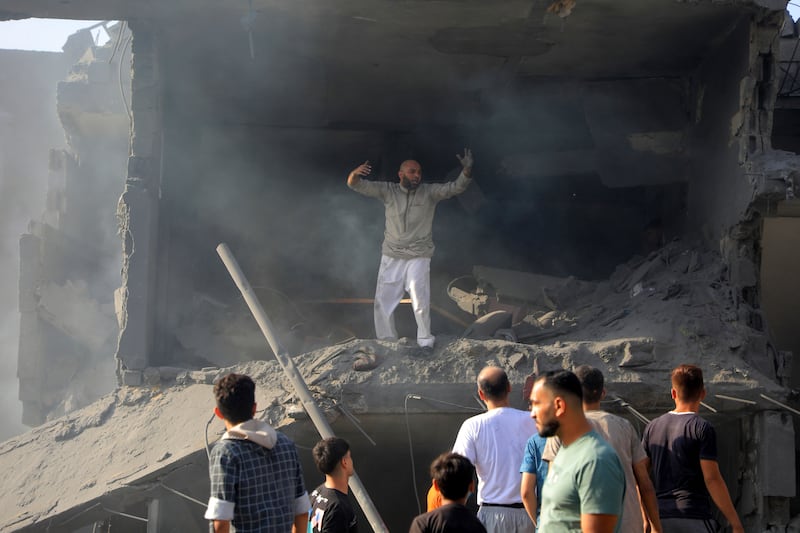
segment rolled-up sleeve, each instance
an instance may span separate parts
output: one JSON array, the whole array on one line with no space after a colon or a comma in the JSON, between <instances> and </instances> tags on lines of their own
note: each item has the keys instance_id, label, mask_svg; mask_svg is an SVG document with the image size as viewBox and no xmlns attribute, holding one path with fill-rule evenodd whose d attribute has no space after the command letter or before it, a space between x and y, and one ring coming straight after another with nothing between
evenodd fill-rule
<instances>
[{"instance_id":1,"label":"rolled-up sleeve","mask_svg":"<svg viewBox=\"0 0 800 533\"><path fill-rule=\"evenodd\" d=\"M294 500L294 516L298 515L308 513L311 506L309 497L306 491L302 496L298 497Z\"/></svg>"},{"instance_id":2,"label":"rolled-up sleeve","mask_svg":"<svg viewBox=\"0 0 800 533\"><path fill-rule=\"evenodd\" d=\"M304 485L304 481L302 467L298 457L296 447L292 446L292 453L294 457L294 461L296 465L295 470L295 489L294 512L295 516L300 514L307 513L311 507L309 497Z\"/></svg>"},{"instance_id":3,"label":"rolled-up sleeve","mask_svg":"<svg viewBox=\"0 0 800 533\"><path fill-rule=\"evenodd\" d=\"M214 497L210 497L207 509L204 518L208 520L227 520L229 521L233 519L235 503L226 501Z\"/></svg>"},{"instance_id":4,"label":"rolled-up sleeve","mask_svg":"<svg viewBox=\"0 0 800 533\"><path fill-rule=\"evenodd\" d=\"M211 520L232 520L236 498L236 489L240 468L237 460L222 447L216 446L212 452L209 462L210 496L205 518Z\"/></svg>"}]
</instances>

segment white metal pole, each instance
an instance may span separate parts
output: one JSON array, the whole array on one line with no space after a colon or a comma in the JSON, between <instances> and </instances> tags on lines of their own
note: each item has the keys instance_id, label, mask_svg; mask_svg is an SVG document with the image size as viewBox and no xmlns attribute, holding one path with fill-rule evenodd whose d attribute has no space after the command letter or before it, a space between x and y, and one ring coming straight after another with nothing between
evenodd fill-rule
<instances>
[{"instance_id":1,"label":"white metal pole","mask_svg":"<svg viewBox=\"0 0 800 533\"><path fill-rule=\"evenodd\" d=\"M229 248L225 243L220 243L216 250L243 296L246 302L282 368L293 386L302 404L321 436L327 438L335 436L323 413L314 400L302 376L291 358L275 336L272 324ZM350 487L359 504L364 512L373 530L377 533L389 532L358 476L354 474L349 481Z\"/></svg>"}]
</instances>

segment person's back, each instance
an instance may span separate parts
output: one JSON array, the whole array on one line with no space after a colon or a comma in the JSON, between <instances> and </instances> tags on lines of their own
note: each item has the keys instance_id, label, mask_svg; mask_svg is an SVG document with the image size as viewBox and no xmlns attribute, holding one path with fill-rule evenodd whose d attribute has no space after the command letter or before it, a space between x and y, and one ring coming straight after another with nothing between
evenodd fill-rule
<instances>
[{"instance_id":1,"label":"person's back","mask_svg":"<svg viewBox=\"0 0 800 533\"><path fill-rule=\"evenodd\" d=\"M676 409L659 417L647 424L643 436L643 442L653 474L653 478L662 525L665 532L715 530L716 526L710 502L714 503L729 522L734 533L743 533L744 530L719 469L717 458L716 434L712 425L697 414L706 393L701 369L697 366L684 364L677 367L671 373L671 394Z\"/></svg>"},{"instance_id":2,"label":"person's back","mask_svg":"<svg viewBox=\"0 0 800 533\"><path fill-rule=\"evenodd\" d=\"M479 482L477 498L480 507L477 515L489 533L501 532L533 533L534 527L521 499L520 489L522 478L519 467L522 462L528 438L536 432L536 425L527 412L510 407L509 395L511 387L507 374L499 367L487 366L477 375L478 395L486 404L489 411L469 418L462 424L453 447L453 452L463 455L474 464Z\"/></svg>"},{"instance_id":3,"label":"person's back","mask_svg":"<svg viewBox=\"0 0 800 533\"><path fill-rule=\"evenodd\" d=\"M456 453L448 452L442 454L433 461L430 468L433 486L442 497L442 505L433 510L415 517L409 529L409 533L486 533L486 529L473 512L464 505L469 494L474 488L474 479L475 469L471 462L465 457Z\"/></svg>"},{"instance_id":4,"label":"person's back","mask_svg":"<svg viewBox=\"0 0 800 533\"><path fill-rule=\"evenodd\" d=\"M236 438L223 438L213 447L210 463L220 465L219 469L212 473L212 486L216 475L224 488L224 493L234 495L237 503L231 524L236 532L281 533L291 530L295 517L294 501L300 495L289 489L297 485L297 479L303 479L294 444L288 437L276 431L275 443L271 450L255 440ZM232 471L237 473L234 478Z\"/></svg>"},{"instance_id":5,"label":"person's back","mask_svg":"<svg viewBox=\"0 0 800 533\"><path fill-rule=\"evenodd\" d=\"M636 488L637 484L632 465L643 460L647 457L637 434L630 422L618 416L603 411L596 410L585 412L587 418L599 435L609 443L618 455L625 476L626 490L620 532L643 531L643 524L639 499Z\"/></svg>"},{"instance_id":6,"label":"person's back","mask_svg":"<svg viewBox=\"0 0 800 533\"><path fill-rule=\"evenodd\" d=\"M211 452L209 459L210 495L205 517L212 522L213 530L218 533L286 533L294 529L295 533L305 531L309 501L304 485L302 470L294 443L263 421L253 419L256 410L254 381L248 376L233 373L225 376L213 386L217 405L213 412L225 423L226 431Z\"/></svg>"},{"instance_id":7,"label":"person's back","mask_svg":"<svg viewBox=\"0 0 800 533\"><path fill-rule=\"evenodd\" d=\"M432 511L421 515L415 518L410 528L410 533L486 533L486 529L473 513L464 505L460 503L449 503L443 505Z\"/></svg>"},{"instance_id":8,"label":"person's back","mask_svg":"<svg viewBox=\"0 0 800 533\"><path fill-rule=\"evenodd\" d=\"M511 503L519 500L519 481L521 477L518 468L522 461L527 441L536 430L535 422L530 418L528 412L509 407L504 407L491 410L471 418L464 422L452 450L462 454L474 462L479 480L478 493L478 503Z\"/></svg>"},{"instance_id":9,"label":"person's back","mask_svg":"<svg viewBox=\"0 0 800 533\"><path fill-rule=\"evenodd\" d=\"M701 467L700 459L716 459L716 437L712 425L694 412L681 413L669 412L651 421L644 432L643 443L649 454L661 518L680 518L711 519L712 510Z\"/></svg>"}]
</instances>

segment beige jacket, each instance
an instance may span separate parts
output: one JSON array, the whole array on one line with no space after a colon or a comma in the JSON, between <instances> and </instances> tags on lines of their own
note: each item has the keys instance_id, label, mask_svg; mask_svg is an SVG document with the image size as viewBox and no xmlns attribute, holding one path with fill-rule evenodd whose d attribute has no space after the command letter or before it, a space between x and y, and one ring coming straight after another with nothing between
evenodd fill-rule
<instances>
[{"instance_id":1,"label":"beige jacket","mask_svg":"<svg viewBox=\"0 0 800 533\"><path fill-rule=\"evenodd\" d=\"M463 193L472 181L462 172L456 180L444 183L421 183L417 189L408 190L396 182L387 182L371 181L362 179L350 188L364 195L380 199L384 203L386 219L382 254L396 259L411 259L421 257L432 257L434 250L432 235L432 225L436 204L440 201Z\"/></svg>"}]
</instances>

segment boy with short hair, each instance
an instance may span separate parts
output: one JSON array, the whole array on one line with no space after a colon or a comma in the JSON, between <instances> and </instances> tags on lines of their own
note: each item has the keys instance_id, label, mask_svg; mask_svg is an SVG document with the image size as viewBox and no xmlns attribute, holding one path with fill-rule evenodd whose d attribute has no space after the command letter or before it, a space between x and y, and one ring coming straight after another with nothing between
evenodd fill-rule
<instances>
[{"instance_id":1,"label":"boy with short hair","mask_svg":"<svg viewBox=\"0 0 800 533\"><path fill-rule=\"evenodd\" d=\"M320 440L312 450L313 459L319 471L325 475L325 482L316 488L311 495L311 501L312 507L310 512L308 533L357 533L357 521L355 512L348 496L348 480L354 473L354 467L349 444L343 439L335 437Z\"/></svg>"},{"instance_id":2,"label":"boy with short hair","mask_svg":"<svg viewBox=\"0 0 800 533\"><path fill-rule=\"evenodd\" d=\"M287 533L303 533L306 528L309 500L304 485L302 471L294 443L286 436L262 421L253 418L256 411L255 384L249 376L238 374L229 374L218 381L213 389L217 404L213 412L225 423L226 432L215 445L209 458L210 496L205 518L212 521L214 533Z\"/></svg>"},{"instance_id":3,"label":"boy with short hair","mask_svg":"<svg viewBox=\"0 0 800 533\"><path fill-rule=\"evenodd\" d=\"M431 466L431 476L435 487L442 496L442 506L434 510L417 516L412 523L408 533L486 533L486 529L477 517L465 505L468 496L475 488L474 482L475 468L467 458L455 453L448 452L442 454L435 459Z\"/></svg>"}]
</instances>

